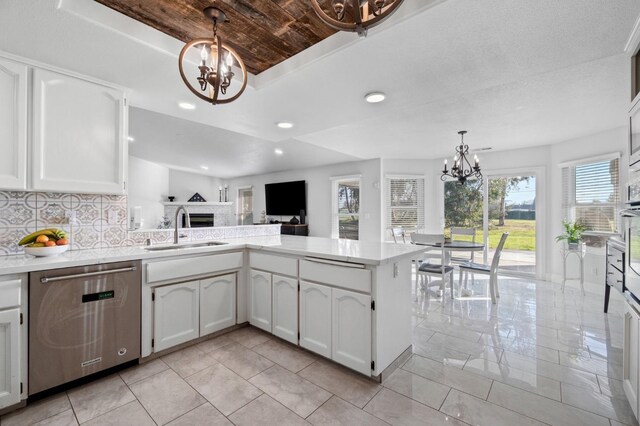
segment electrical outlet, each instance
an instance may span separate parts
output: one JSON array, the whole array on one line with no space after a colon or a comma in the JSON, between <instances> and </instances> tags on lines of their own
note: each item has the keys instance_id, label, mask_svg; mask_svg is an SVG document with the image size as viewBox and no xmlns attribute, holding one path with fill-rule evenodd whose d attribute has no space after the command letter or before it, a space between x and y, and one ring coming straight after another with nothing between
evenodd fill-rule
<instances>
[{"instance_id":1,"label":"electrical outlet","mask_svg":"<svg viewBox=\"0 0 640 426\"><path fill-rule=\"evenodd\" d=\"M77 222L77 214L76 210L68 210L66 211L65 212L65 218L67 223L70 224L76 224Z\"/></svg>"},{"instance_id":2,"label":"electrical outlet","mask_svg":"<svg viewBox=\"0 0 640 426\"><path fill-rule=\"evenodd\" d=\"M394 278L398 276L399 272L399 270L398 263L394 263L393 266L393 276Z\"/></svg>"}]
</instances>

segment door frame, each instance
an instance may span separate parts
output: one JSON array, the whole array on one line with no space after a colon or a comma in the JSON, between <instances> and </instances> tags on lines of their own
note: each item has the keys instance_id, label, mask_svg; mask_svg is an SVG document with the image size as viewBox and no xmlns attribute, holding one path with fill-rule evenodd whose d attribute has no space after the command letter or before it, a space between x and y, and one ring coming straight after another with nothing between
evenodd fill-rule
<instances>
[{"instance_id":1,"label":"door frame","mask_svg":"<svg viewBox=\"0 0 640 426\"><path fill-rule=\"evenodd\" d=\"M485 238L488 238L488 210L489 206L488 199L489 195L488 190L489 179L498 177L519 176L535 176L536 182L535 186L536 196L536 248L535 252L536 264L536 271L534 275L535 279L544 279L546 268L546 234L545 236L546 212L547 208L546 203L546 166L529 167L491 170L485 171L483 178L483 231ZM516 273L500 271L501 274L511 276L531 278L530 274L514 272ZM483 261L487 264L488 256L488 245L485 241L485 248L483 251Z\"/></svg>"}]
</instances>

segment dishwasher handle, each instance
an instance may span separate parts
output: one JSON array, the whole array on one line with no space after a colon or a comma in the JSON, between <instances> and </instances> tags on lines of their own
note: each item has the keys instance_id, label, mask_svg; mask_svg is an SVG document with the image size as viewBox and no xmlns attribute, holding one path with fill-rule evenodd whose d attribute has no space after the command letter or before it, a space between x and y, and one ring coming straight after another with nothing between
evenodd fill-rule
<instances>
[{"instance_id":1,"label":"dishwasher handle","mask_svg":"<svg viewBox=\"0 0 640 426\"><path fill-rule=\"evenodd\" d=\"M60 281L64 280L96 276L127 272L136 271L137 267L133 266L131 267L123 268L91 272L76 274L62 276L52 277L51 278L45 277L41 277L40 280L41 283L48 283Z\"/></svg>"}]
</instances>

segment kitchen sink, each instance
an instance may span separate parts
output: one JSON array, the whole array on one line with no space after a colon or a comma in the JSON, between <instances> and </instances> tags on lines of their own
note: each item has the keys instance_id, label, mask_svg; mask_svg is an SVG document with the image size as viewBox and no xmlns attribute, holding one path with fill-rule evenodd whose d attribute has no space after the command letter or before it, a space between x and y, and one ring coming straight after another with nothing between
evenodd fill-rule
<instances>
[{"instance_id":1,"label":"kitchen sink","mask_svg":"<svg viewBox=\"0 0 640 426\"><path fill-rule=\"evenodd\" d=\"M214 241L213 242L209 242L195 243L174 245L154 246L145 246L144 249L148 251L157 251L172 250L176 250L192 248L196 248L225 245L229 243L224 242L220 242Z\"/></svg>"}]
</instances>

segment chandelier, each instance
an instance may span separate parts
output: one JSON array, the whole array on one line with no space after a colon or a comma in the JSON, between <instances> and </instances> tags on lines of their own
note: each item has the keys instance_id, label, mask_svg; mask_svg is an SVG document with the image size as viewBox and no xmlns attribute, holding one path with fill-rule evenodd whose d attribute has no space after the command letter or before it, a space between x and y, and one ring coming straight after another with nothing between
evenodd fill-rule
<instances>
[{"instance_id":1,"label":"chandelier","mask_svg":"<svg viewBox=\"0 0 640 426\"><path fill-rule=\"evenodd\" d=\"M377 25L394 13L404 0L330 0L331 5L329 14L321 7L318 0L311 0L312 7L323 22L336 30L343 31L357 32L360 37L366 37L368 28Z\"/></svg>"},{"instance_id":2,"label":"chandelier","mask_svg":"<svg viewBox=\"0 0 640 426\"><path fill-rule=\"evenodd\" d=\"M473 167L467 158L469 154L469 146L464 143L464 136L468 131L459 131L458 133L461 137L460 145L456 149L456 153L453 160L453 165L449 171L447 167L447 159L444 160L444 168L442 171L441 180L444 181L449 177L457 179L460 184L464 184L468 178L475 178L479 181L482 181L482 176L477 155L474 155L474 163Z\"/></svg>"},{"instance_id":3,"label":"chandelier","mask_svg":"<svg viewBox=\"0 0 640 426\"><path fill-rule=\"evenodd\" d=\"M216 7L208 7L203 10L204 16L213 23L213 38L202 38L193 40L187 43L182 49L179 56L179 69L182 79L192 93L201 99L214 105L219 104L229 103L237 99L243 92L247 83L247 73L244 63L235 50L225 44L217 33L217 23L229 22L224 12ZM193 46L200 52L198 69L193 65L193 61L188 61L184 58ZM185 67L198 76L192 80L197 83L197 87L191 84L191 80L185 74ZM234 79L234 70L239 68L241 72L241 78Z\"/></svg>"}]
</instances>

